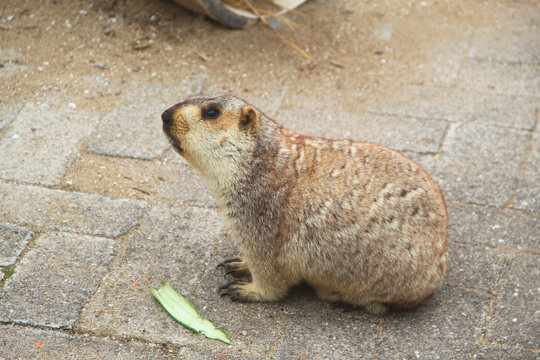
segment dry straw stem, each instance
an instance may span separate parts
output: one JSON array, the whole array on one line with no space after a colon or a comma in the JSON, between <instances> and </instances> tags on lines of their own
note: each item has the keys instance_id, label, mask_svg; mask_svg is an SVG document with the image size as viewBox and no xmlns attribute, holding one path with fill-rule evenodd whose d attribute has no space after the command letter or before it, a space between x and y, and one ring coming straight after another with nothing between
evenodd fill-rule
<instances>
[{"instance_id":1,"label":"dry straw stem","mask_svg":"<svg viewBox=\"0 0 540 360\"><path fill-rule=\"evenodd\" d=\"M294 22L281 15L265 9L259 7L253 6L259 13L263 15L268 16L275 18L284 22L286 26L292 30L294 30ZM248 11L255 14L252 10L253 9L241 1L229 0L223 0L223 2L237 9ZM291 10L275 3L271 0L259 0L267 3L286 11L291 11Z\"/></svg>"},{"instance_id":2,"label":"dry straw stem","mask_svg":"<svg viewBox=\"0 0 540 360\"><path fill-rule=\"evenodd\" d=\"M313 62L313 58L308 55L308 54L282 35L268 23L264 17L262 16L260 11L252 5L252 3L248 0L243 0L244 2L251 12L257 16L260 20L262 22L272 30L277 37L287 45L302 55L306 59Z\"/></svg>"},{"instance_id":3,"label":"dry straw stem","mask_svg":"<svg viewBox=\"0 0 540 360\"><path fill-rule=\"evenodd\" d=\"M281 9L281 10L285 10L288 12L292 12L296 14L301 14L301 12L295 9L288 8L280 4L275 3L273 0L258 0L269 4L270 4Z\"/></svg>"},{"instance_id":4,"label":"dry straw stem","mask_svg":"<svg viewBox=\"0 0 540 360\"><path fill-rule=\"evenodd\" d=\"M265 3L270 5L270 8L274 7L282 11L292 12L296 14L302 14L301 12L295 9L289 8L280 4L277 3L273 0L258 0L258 2L260 2ZM233 7L245 10L251 10L248 6L244 4L243 0L223 0L221 1ZM259 10L261 10L261 8L253 6Z\"/></svg>"},{"instance_id":5,"label":"dry straw stem","mask_svg":"<svg viewBox=\"0 0 540 360\"><path fill-rule=\"evenodd\" d=\"M267 15L275 18L284 22L287 27L292 30L296 29L294 23L285 17L278 14L273 13L269 11L262 9L257 9L261 15Z\"/></svg>"}]
</instances>

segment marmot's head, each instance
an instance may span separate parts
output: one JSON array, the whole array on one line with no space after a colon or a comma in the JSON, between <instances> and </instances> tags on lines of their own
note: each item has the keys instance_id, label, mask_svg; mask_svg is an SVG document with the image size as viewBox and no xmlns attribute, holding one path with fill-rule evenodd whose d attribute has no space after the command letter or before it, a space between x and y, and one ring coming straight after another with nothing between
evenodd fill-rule
<instances>
[{"instance_id":1,"label":"marmot's head","mask_svg":"<svg viewBox=\"0 0 540 360\"><path fill-rule=\"evenodd\" d=\"M243 100L230 95L221 95L212 97L192 97L167 109L162 115L163 129L174 148L191 163L205 173L212 172L213 167L230 167L254 147L254 140L260 125L261 120L257 109Z\"/></svg>"}]
</instances>

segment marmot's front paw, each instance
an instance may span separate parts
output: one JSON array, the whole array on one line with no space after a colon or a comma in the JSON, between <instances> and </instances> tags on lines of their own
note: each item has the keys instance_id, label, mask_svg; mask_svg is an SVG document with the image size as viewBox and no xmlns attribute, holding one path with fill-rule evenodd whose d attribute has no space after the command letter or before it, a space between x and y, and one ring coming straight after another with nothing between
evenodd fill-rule
<instances>
[{"instance_id":1,"label":"marmot's front paw","mask_svg":"<svg viewBox=\"0 0 540 360\"><path fill-rule=\"evenodd\" d=\"M231 259L227 259L221 262L217 266L217 268L223 267L226 271L224 276L231 275L236 278L247 277L251 276L251 273L249 269L247 264L239 258L235 258Z\"/></svg>"},{"instance_id":2,"label":"marmot's front paw","mask_svg":"<svg viewBox=\"0 0 540 360\"><path fill-rule=\"evenodd\" d=\"M253 283L240 280L235 280L219 287L218 292L225 290L220 296L222 297L226 296L230 296L232 301L243 302L254 302L263 301L261 294L256 290Z\"/></svg>"}]
</instances>

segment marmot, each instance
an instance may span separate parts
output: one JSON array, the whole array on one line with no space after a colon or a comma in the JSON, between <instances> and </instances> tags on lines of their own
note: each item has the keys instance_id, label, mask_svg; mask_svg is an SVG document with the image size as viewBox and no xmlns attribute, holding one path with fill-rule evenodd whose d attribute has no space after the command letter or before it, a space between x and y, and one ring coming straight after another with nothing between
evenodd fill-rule
<instances>
[{"instance_id":1,"label":"marmot","mask_svg":"<svg viewBox=\"0 0 540 360\"><path fill-rule=\"evenodd\" d=\"M203 174L215 193L218 207L226 219L226 230L240 248L241 258L227 260L220 264L235 277L250 277L251 281L236 280L219 288L235 301L258 302L275 301L283 298L292 286L302 282L310 285L321 299L365 307L370 312L381 313L389 309L405 309L417 306L436 291L447 271L446 250L448 217L444 198L438 186L418 164L398 152L377 144L347 140L331 140L300 135L279 125L258 109L239 98L229 95L210 97L192 97L167 109L162 115L163 129L175 150Z\"/></svg>"}]
</instances>

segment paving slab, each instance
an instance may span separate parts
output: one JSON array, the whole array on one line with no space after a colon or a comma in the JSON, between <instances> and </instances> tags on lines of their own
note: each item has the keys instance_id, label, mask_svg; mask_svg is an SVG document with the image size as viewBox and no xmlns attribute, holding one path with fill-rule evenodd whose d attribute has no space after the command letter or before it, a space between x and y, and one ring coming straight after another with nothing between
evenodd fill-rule
<instances>
[{"instance_id":1,"label":"paving slab","mask_svg":"<svg viewBox=\"0 0 540 360\"><path fill-rule=\"evenodd\" d=\"M145 201L125 199L115 199L103 196L43 188L34 186L0 182L0 221L37 225L50 229L79 232L88 234L115 237L125 233L137 225L138 221L147 205Z\"/></svg>"},{"instance_id":2,"label":"paving slab","mask_svg":"<svg viewBox=\"0 0 540 360\"><path fill-rule=\"evenodd\" d=\"M257 107L261 111L273 119L275 118L284 100L290 86L290 80L283 81L274 81L266 83L262 86L256 83L257 81L257 76L242 74L245 75L244 80L254 85L243 88L243 92L237 95L249 103ZM234 93L234 91L227 89L223 89L227 92ZM209 92L210 93L218 93L219 91Z\"/></svg>"},{"instance_id":3,"label":"paving slab","mask_svg":"<svg viewBox=\"0 0 540 360\"><path fill-rule=\"evenodd\" d=\"M415 358L428 359L458 359L471 358L476 348L476 342L481 330L488 305L489 296L483 293L457 288L444 287L432 298L418 309L390 315L389 320L384 329L383 335L375 357L381 359L411 359Z\"/></svg>"},{"instance_id":4,"label":"paving slab","mask_svg":"<svg viewBox=\"0 0 540 360\"><path fill-rule=\"evenodd\" d=\"M443 119L455 122L476 121L484 123L530 130L534 129L537 108L540 107L540 99L528 97L478 92L464 86L457 89L438 86L426 86L410 85L393 92L388 97L373 99L364 109L375 113L436 119Z\"/></svg>"},{"instance_id":5,"label":"paving slab","mask_svg":"<svg viewBox=\"0 0 540 360\"><path fill-rule=\"evenodd\" d=\"M539 250L540 246L538 239L538 235L540 232L540 214L514 210L463 204L448 202L449 222L449 239L452 241L474 245L487 245L493 247L506 247L517 250Z\"/></svg>"},{"instance_id":6,"label":"paving slab","mask_svg":"<svg viewBox=\"0 0 540 360\"><path fill-rule=\"evenodd\" d=\"M388 45L391 50L390 60L383 64L392 71L399 72L399 75L405 77L408 83L422 83L448 86L454 83L458 75L472 32L468 27L455 22L448 22L444 24L436 24L428 21L431 11L430 4L426 2L424 6L408 9L418 15L418 21L404 21L400 22L393 33L392 38ZM412 53L409 48L413 43L417 50ZM411 39L412 33L417 34Z\"/></svg>"},{"instance_id":7,"label":"paving slab","mask_svg":"<svg viewBox=\"0 0 540 360\"><path fill-rule=\"evenodd\" d=\"M358 321L351 321L343 322L335 319L321 318L310 316L296 316L291 319L291 323L285 330L285 337L282 343L277 350L273 357L276 359L307 359L312 358L314 354L321 359L336 359L371 358L374 351L380 330L376 325Z\"/></svg>"},{"instance_id":8,"label":"paving slab","mask_svg":"<svg viewBox=\"0 0 540 360\"><path fill-rule=\"evenodd\" d=\"M493 60L529 64L540 64L540 41L538 40L537 29L532 29L529 31L516 30L509 32L507 28L500 28L480 29L475 32L472 44L469 52L469 56L484 60Z\"/></svg>"},{"instance_id":9,"label":"paving slab","mask_svg":"<svg viewBox=\"0 0 540 360\"><path fill-rule=\"evenodd\" d=\"M442 149L442 153L436 165L435 177L439 182L447 199L502 207L511 203L521 165L525 159L531 133L513 129L508 129L482 124L478 122L471 122L451 125Z\"/></svg>"},{"instance_id":10,"label":"paving slab","mask_svg":"<svg viewBox=\"0 0 540 360\"><path fill-rule=\"evenodd\" d=\"M410 67L411 73L406 75L412 79L408 80L413 83L432 84L446 86L450 86L455 83L458 76L461 65L463 61L463 54L467 46L467 38L470 36L467 31L464 31L464 36L450 44L447 43L443 46L434 43L431 50L426 52L424 57L417 60L418 62L413 63L417 66ZM393 66L400 67L399 63L404 60L400 58L394 65L389 61L388 66ZM397 37L394 37L394 41L399 41ZM401 36L408 36L404 34Z\"/></svg>"},{"instance_id":11,"label":"paving slab","mask_svg":"<svg viewBox=\"0 0 540 360\"><path fill-rule=\"evenodd\" d=\"M76 110L66 104L57 105L45 103L41 104L27 103L10 126L4 133L0 141L0 151L3 155L0 159L0 178L47 185L57 185L76 156L85 139L92 131L97 124L98 118L97 114L90 111Z\"/></svg>"},{"instance_id":12,"label":"paving slab","mask_svg":"<svg viewBox=\"0 0 540 360\"><path fill-rule=\"evenodd\" d=\"M448 275L445 281L452 286L459 286L484 290L491 291L495 289L506 257L503 253L488 247L482 248L468 245L454 244L450 237L447 251L448 257Z\"/></svg>"},{"instance_id":13,"label":"paving slab","mask_svg":"<svg viewBox=\"0 0 540 360\"><path fill-rule=\"evenodd\" d=\"M154 159L162 155L169 147L169 143L163 134L161 128L161 113L171 106L184 100L187 96L200 94L208 80L205 75L187 78L180 86L168 86L149 83L131 83L126 86L119 97L119 103L117 107L103 118L97 130L88 143L88 151L99 154L146 159Z\"/></svg>"},{"instance_id":14,"label":"paving slab","mask_svg":"<svg viewBox=\"0 0 540 360\"><path fill-rule=\"evenodd\" d=\"M30 229L11 224L0 223L0 266L8 266L13 265L18 257L22 252L34 234Z\"/></svg>"},{"instance_id":15,"label":"paving slab","mask_svg":"<svg viewBox=\"0 0 540 360\"><path fill-rule=\"evenodd\" d=\"M8 79L15 74L26 68L24 64L24 56L19 52L11 48L6 48L4 45L0 51L0 78Z\"/></svg>"},{"instance_id":16,"label":"paving slab","mask_svg":"<svg viewBox=\"0 0 540 360\"><path fill-rule=\"evenodd\" d=\"M22 104L9 105L5 103L0 100L0 131L1 131L9 125L16 117L22 108Z\"/></svg>"},{"instance_id":17,"label":"paving slab","mask_svg":"<svg viewBox=\"0 0 540 360\"><path fill-rule=\"evenodd\" d=\"M210 262L210 256L222 237L223 223L216 210L191 207L175 207L163 205L154 205L143 218L137 231L130 235L115 259L115 263L90 304L85 310L77 328L105 334L134 337L160 342L169 342L182 345L204 343L204 337L192 333L174 321L160 306L149 291L150 286L159 287L161 280L168 280L180 294L188 297L198 309L202 310L201 304L195 299L189 298L189 294L198 286L201 274Z\"/></svg>"},{"instance_id":18,"label":"paving slab","mask_svg":"<svg viewBox=\"0 0 540 360\"><path fill-rule=\"evenodd\" d=\"M514 95L531 96L540 97L540 66L534 65L477 60L475 59L469 59L462 66L459 78L457 82L458 87L464 87L473 89L479 91L483 91Z\"/></svg>"},{"instance_id":19,"label":"paving slab","mask_svg":"<svg viewBox=\"0 0 540 360\"><path fill-rule=\"evenodd\" d=\"M531 151L526 163L524 171L520 178L517 190L516 199L514 206L517 208L531 210L540 211L540 132L533 133Z\"/></svg>"},{"instance_id":20,"label":"paving slab","mask_svg":"<svg viewBox=\"0 0 540 360\"><path fill-rule=\"evenodd\" d=\"M215 248L220 242L223 235L223 220L216 210L184 206L178 207L158 204L152 206L141 220L139 228L130 236L116 258L115 264L108 276L106 284L139 290L135 286L136 281L145 281L146 277L150 276L154 285L163 279L169 279L177 281L184 285L182 292L191 291L191 287L196 286L204 268L209 265L209 259Z\"/></svg>"},{"instance_id":21,"label":"paving slab","mask_svg":"<svg viewBox=\"0 0 540 360\"><path fill-rule=\"evenodd\" d=\"M486 60L494 60L506 62L524 63L531 64L540 64L540 40L538 36L538 28L540 25L540 19L538 7L532 4L523 4L518 8L512 8L507 11L504 18L499 18L495 25L484 28L477 29L474 34L468 54L471 57Z\"/></svg>"},{"instance_id":22,"label":"paving slab","mask_svg":"<svg viewBox=\"0 0 540 360\"><path fill-rule=\"evenodd\" d=\"M88 193L93 193L118 198L140 199L144 201L177 204L187 204L205 207L215 207L215 201L209 186L199 172L185 161L181 156L171 149L160 159L153 161L147 161L138 159L116 158L91 154L81 155L74 163L67 174L64 180L66 187L70 190Z\"/></svg>"},{"instance_id":23,"label":"paving slab","mask_svg":"<svg viewBox=\"0 0 540 360\"><path fill-rule=\"evenodd\" d=\"M432 174L435 166L435 156L437 155L431 154L418 153L407 151L405 151L402 153L419 164L425 170L430 174Z\"/></svg>"},{"instance_id":24,"label":"paving slab","mask_svg":"<svg viewBox=\"0 0 540 360\"><path fill-rule=\"evenodd\" d=\"M182 203L197 206L216 208L216 201L213 192L203 175L175 151L172 149L167 152L163 158L156 162L156 166L160 169L155 171L162 174L160 185L156 189L156 196L164 201Z\"/></svg>"},{"instance_id":25,"label":"paving slab","mask_svg":"<svg viewBox=\"0 0 540 360\"><path fill-rule=\"evenodd\" d=\"M286 329L291 321L291 316L284 314L277 314L269 310L266 304L251 303L247 304L234 303L227 299L218 296L216 289L212 289L212 296L201 296L194 294L190 300L205 318L210 319L219 328L227 332L233 344L224 348L222 344L206 341L200 342L201 338L190 339L187 344L191 344L198 349L211 349L216 351L221 348L223 352L247 356L272 356L278 347L288 336Z\"/></svg>"},{"instance_id":26,"label":"paving slab","mask_svg":"<svg viewBox=\"0 0 540 360\"><path fill-rule=\"evenodd\" d=\"M303 135L307 135L337 139L344 138L378 143L400 151L409 151L425 153L433 153L437 152L446 127L446 122L439 120L426 120L404 117L383 116L367 113L359 114L345 113L335 114L307 109L286 109L279 112L277 121L286 127Z\"/></svg>"},{"instance_id":27,"label":"paving slab","mask_svg":"<svg viewBox=\"0 0 540 360\"><path fill-rule=\"evenodd\" d=\"M157 345L132 342L124 342L80 334L74 335L58 331L45 330L14 325L15 326L0 326L0 331L3 336L0 346L0 359L7 359L153 359L176 359L177 355Z\"/></svg>"},{"instance_id":28,"label":"paving slab","mask_svg":"<svg viewBox=\"0 0 540 360\"><path fill-rule=\"evenodd\" d=\"M35 245L16 266L14 274L7 280L2 292L0 307L0 321L58 328L71 328L78 317L80 312L90 299L96 290L103 276L109 268L114 252L114 241L109 239L59 232L61 233L48 233L38 238Z\"/></svg>"},{"instance_id":29,"label":"paving slab","mask_svg":"<svg viewBox=\"0 0 540 360\"><path fill-rule=\"evenodd\" d=\"M225 353L221 351L201 350L195 350L190 348L184 347L179 352L179 356L181 359L190 360L211 359L214 360L245 360L243 359L252 360L260 359L263 357L254 355L252 356L240 353L241 354L235 354Z\"/></svg>"},{"instance_id":30,"label":"paving slab","mask_svg":"<svg viewBox=\"0 0 540 360\"><path fill-rule=\"evenodd\" d=\"M495 345L484 344L480 346L477 352L475 359L486 360L500 359L517 360L537 360L539 356L538 351L533 351L525 349L508 346L500 345L499 344Z\"/></svg>"},{"instance_id":31,"label":"paving slab","mask_svg":"<svg viewBox=\"0 0 540 360\"><path fill-rule=\"evenodd\" d=\"M502 284L493 314L489 322L486 339L500 343L512 345L518 345L529 348L540 348L540 340L538 336L540 329L540 285L540 270L538 266L540 259L540 255L520 254L515 256L509 264L502 280Z\"/></svg>"}]
</instances>

